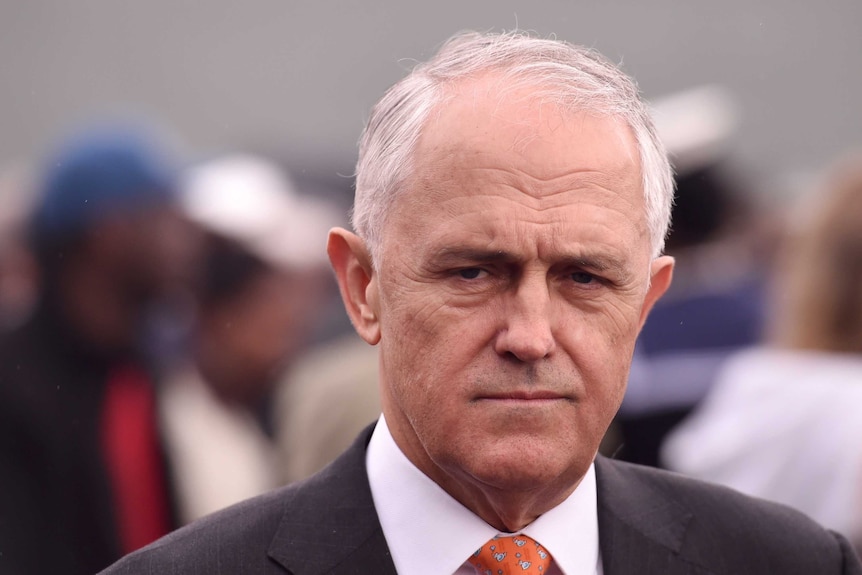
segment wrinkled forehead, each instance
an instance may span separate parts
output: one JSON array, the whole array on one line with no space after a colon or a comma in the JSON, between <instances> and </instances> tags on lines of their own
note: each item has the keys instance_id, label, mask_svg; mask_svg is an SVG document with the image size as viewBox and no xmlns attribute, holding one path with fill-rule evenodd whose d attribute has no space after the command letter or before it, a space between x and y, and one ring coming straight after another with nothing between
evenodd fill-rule
<instances>
[{"instance_id":1,"label":"wrinkled forehead","mask_svg":"<svg viewBox=\"0 0 862 575\"><path fill-rule=\"evenodd\" d=\"M602 162L612 171L636 171L639 179L641 172L640 157L633 130L622 117L603 112L598 105L578 104L574 98L564 98L553 87L517 78L512 79L497 73L487 73L481 76L444 84L440 98L429 114L424 124L412 158L413 169L411 176L422 176L421 172L441 157L472 157L510 155L513 161L522 160L524 164L540 172L535 176L549 178L578 168L572 162L573 154L565 153L551 154L536 140L552 138L562 147L571 145L564 139L567 134L580 141L578 152L585 164L596 159L595 150L581 141L585 136L604 146L612 139L617 153L603 157Z\"/></svg>"},{"instance_id":2,"label":"wrinkled forehead","mask_svg":"<svg viewBox=\"0 0 862 575\"><path fill-rule=\"evenodd\" d=\"M404 185L403 197L434 192L436 182L448 180L468 171L474 181L499 178L501 170L508 178L521 179L527 184L522 191L535 191L538 196L575 187L585 180L629 193L633 191L633 201L643 208L643 190L640 159L633 132L625 121L619 117L563 106L532 86L502 87L498 78L479 78L448 86L447 95L433 110L424 126L413 157L411 173Z\"/></svg>"},{"instance_id":3,"label":"wrinkled forehead","mask_svg":"<svg viewBox=\"0 0 862 575\"><path fill-rule=\"evenodd\" d=\"M535 190L538 195L576 188L584 181L622 191L616 184L625 180L625 195L636 207L640 227L647 228L640 159L633 131L622 118L598 112L589 107L571 106L554 99L551 88L521 83L508 83L499 75L486 75L446 84L441 97L428 115L411 158L407 174L387 211L384 228L391 241L392 218L414 220L423 216L422 212L455 191L481 188L487 178L505 187L520 174L531 185L521 189ZM397 226L401 234L409 235L396 241L423 241L418 230ZM456 179L461 187L444 184ZM501 166L504 173L500 181Z\"/></svg>"},{"instance_id":4,"label":"wrinkled forehead","mask_svg":"<svg viewBox=\"0 0 862 575\"><path fill-rule=\"evenodd\" d=\"M646 245L648 237L640 166L633 138L627 126L617 118L568 111L534 98L516 98L502 100L492 91L469 90L450 99L436 111L418 145L414 170L392 212L388 238L398 243L425 243L436 233L433 224L459 221L470 229L503 217L521 219L549 224L555 229L574 223L570 218L580 220L579 226L601 224L602 219L593 221L600 212L585 210L591 203L604 206L612 213L625 214L626 225L633 239L640 236ZM478 219L462 218L465 209L480 212L485 216ZM617 220L606 220L607 225L618 226Z\"/></svg>"}]
</instances>

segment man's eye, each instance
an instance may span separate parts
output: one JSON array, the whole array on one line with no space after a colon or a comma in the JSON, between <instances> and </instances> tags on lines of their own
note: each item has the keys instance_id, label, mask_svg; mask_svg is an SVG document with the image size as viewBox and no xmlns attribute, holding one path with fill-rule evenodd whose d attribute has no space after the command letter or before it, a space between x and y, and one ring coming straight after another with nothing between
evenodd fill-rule
<instances>
[{"instance_id":1,"label":"man's eye","mask_svg":"<svg viewBox=\"0 0 862 575\"><path fill-rule=\"evenodd\" d=\"M476 279L480 277L485 272L480 268L465 268L458 271L458 274L464 279Z\"/></svg>"},{"instance_id":2,"label":"man's eye","mask_svg":"<svg viewBox=\"0 0 862 575\"><path fill-rule=\"evenodd\" d=\"M571 275L572 280L577 283L582 284L589 284L595 280L595 276L587 272L573 272Z\"/></svg>"}]
</instances>

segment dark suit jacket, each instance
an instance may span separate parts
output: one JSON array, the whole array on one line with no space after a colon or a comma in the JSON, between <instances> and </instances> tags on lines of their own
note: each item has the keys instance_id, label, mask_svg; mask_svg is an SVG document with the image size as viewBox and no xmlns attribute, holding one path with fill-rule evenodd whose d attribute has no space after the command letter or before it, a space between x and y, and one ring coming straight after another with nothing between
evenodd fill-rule
<instances>
[{"instance_id":1,"label":"dark suit jacket","mask_svg":"<svg viewBox=\"0 0 862 575\"><path fill-rule=\"evenodd\" d=\"M815 575L862 574L862 569L845 539L823 529L796 511L669 473L602 458L596 460L600 543L605 575ZM112 566L103 575L229 575L396 574L374 507L366 475L365 456L370 427L346 453L323 471L305 481L234 506L180 530Z\"/></svg>"}]
</instances>

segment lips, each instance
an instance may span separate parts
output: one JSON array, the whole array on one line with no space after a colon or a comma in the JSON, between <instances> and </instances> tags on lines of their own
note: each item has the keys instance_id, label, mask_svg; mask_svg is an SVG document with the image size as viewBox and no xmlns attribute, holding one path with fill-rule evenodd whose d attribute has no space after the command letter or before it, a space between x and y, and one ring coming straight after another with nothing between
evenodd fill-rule
<instances>
[{"instance_id":1,"label":"lips","mask_svg":"<svg viewBox=\"0 0 862 575\"><path fill-rule=\"evenodd\" d=\"M481 396L477 399L494 400L534 401L563 400L569 399L568 397L559 393L555 392L540 390L517 390L508 392L499 392Z\"/></svg>"}]
</instances>

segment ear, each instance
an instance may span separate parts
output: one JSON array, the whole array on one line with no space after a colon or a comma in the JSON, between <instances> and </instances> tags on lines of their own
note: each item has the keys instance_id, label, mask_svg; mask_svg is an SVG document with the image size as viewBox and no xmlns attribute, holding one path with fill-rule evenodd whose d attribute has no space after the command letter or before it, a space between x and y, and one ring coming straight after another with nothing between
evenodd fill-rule
<instances>
[{"instance_id":1,"label":"ear","mask_svg":"<svg viewBox=\"0 0 862 575\"><path fill-rule=\"evenodd\" d=\"M360 336L371 345L377 344L380 339L379 312L379 301L376 275L371 264L371 257L363 240L354 234L342 228L334 228L329 232L327 252L336 275L344 305L354 327Z\"/></svg>"},{"instance_id":2,"label":"ear","mask_svg":"<svg viewBox=\"0 0 862 575\"><path fill-rule=\"evenodd\" d=\"M660 297L664 294L671 284L675 262L672 256L660 256L652 261L650 273L650 284L647 291L641 312L639 329L642 328L653 306Z\"/></svg>"}]
</instances>

